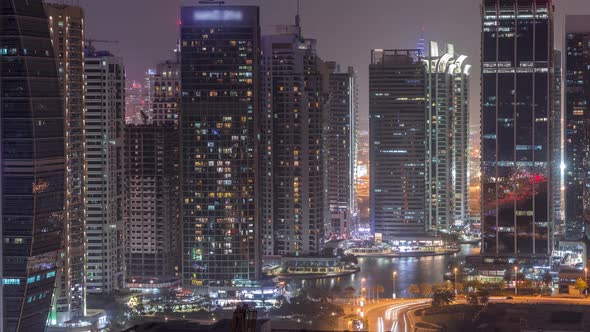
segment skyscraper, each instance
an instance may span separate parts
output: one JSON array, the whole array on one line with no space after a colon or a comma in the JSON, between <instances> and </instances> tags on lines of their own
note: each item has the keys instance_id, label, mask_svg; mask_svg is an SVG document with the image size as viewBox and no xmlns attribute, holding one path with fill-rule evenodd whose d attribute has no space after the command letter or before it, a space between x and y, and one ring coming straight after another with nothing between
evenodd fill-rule
<instances>
[{"instance_id":1,"label":"skyscraper","mask_svg":"<svg viewBox=\"0 0 590 332\"><path fill-rule=\"evenodd\" d=\"M258 279L261 266L259 236L257 190L257 143L259 106L258 99L259 52L260 32L258 7L250 6L189 6L181 8L181 88L182 204L182 277L184 286L237 286Z\"/></svg>"},{"instance_id":2,"label":"skyscraper","mask_svg":"<svg viewBox=\"0 0 590 332\"><path fill-rule=\"evenodd\" d=\"M124 287L123 218L123 206L122 187L123 165L122 161L125 91L125 72L122 60L107 51L97 51L90 46L86 49L85 60L85 107L87 178L86 182L87 266L87 293L109 293Z\"/></svg>"},{"instance_id":3,"label":"skyscraper","mask_svg":"<svg viewBox=\"0 0 590 332\"><path fill-rule=\"evenodd\" d=\"M550 0L485 0L482 9L482 249L482 254L496 256L548 256L551 252L551 236L553 221L551 213L550 183L551 133L550 127L553 104L553 7Z\"/></svg>"},{"instance_id":4,"label":"skyscraper","mask_svg":"<svg viewBox=\"0 0 590 332\"><path fill-rule=\"evenodd\" d=\"M150 93L150 97L149 101L151 109L151 122L155 124L170 123L177 126L179 122L180 94L180 63L176 60L159 63L156 67L154 75L151 79Z\"/></svg>"},{"instance_id":5,"label":"skyscraper","mask_svg":"<svg viewBox=\"0 0 590 332\"><path fill-rule=\"evenodd\" d=\"M3 27L0 31L0 102L2 158L0 184L2 197L0 208L2 219L1 236L3 240L1 272L2 276L2 286L0 292L1 331L44 331L50 309L54 286L56 282L57 263L62 243L62 231L65 220L64 201L65 174L64 108L48 22L42 2L38 0L23 1L3 0L0 5L0 19Z\"/></svg>"},{"instance_id":6,"label":"skyscraper","mask_svg":"<svg viewBox=\"0 0 590 332\"><path fill-rule=\"evenodd\" d=\"M425 166L426 162L426 92L427 86L426 77L426 69L419 55L420 50L379 50L372 50L369 73L370 169L370 215L371 226L376 238L381 238L385 241L397 238L413 238L424 234L427 219L426 208Z\"/></svg>"},{"instance_id":7,"label":"skyscraper","mask_svg":"<svg viewBox=\"0 0 590 332\"><path fill-rule=\"evenodd\" d=\"M77 316L85 316L86 285L85 278L86 273L85 238L86 234L85 211L85 176L84 91L84 13L80 7L55 4L45 4L45 10L49 20L49 26L54 50L57 60L59 77L65 105L66 156L67 174L66 173L64 241L57 281L53 307L48 323L52 325L60 324Z\"/></svg>"},{"instance_id":8,"label":"skyscraper","mask_svg":"<svg viewBox=\"0 0 590 332\"><path fill-rule=\"evenodd\" d=\"M351 66L345 72L334 62L327 62L329 73L329 98L326 113L327 111L326 131L324 139L325 145L324 151L327 176L327 198L330 211L329 224L326 230L326 237L349 238L353 221L358 217L356 187L356 173L357 123L358 96L357 75Z\"/></svg>"},{"instance_id":9,"label":"skyscraper","mask_svg":"<svg viewBox=\"0 0 590 332\"><path fill-rule=\"evenodd\" d=\"M179 187L180 183L179 154L179 133L173 119L170 123L166 123L139 125L127 124L125 128L125 148L124 152L125 180L125 238L126 278L128 284L141 284L148 285L175 284L178 280L179 255L178 244L180 240L179 231L180 206Z\"/></svg>"},{"instance_id":10,"label":"skyscraper","mask_svg":"<svg viewBox=\"0 0 590 332\"><path fill-rule=\"evenodd\" d=\"M588 167L590 160L590 45L590 16L566 16L565 49L565 154L565 220L566 234L568 238L579 239L583 237L586 222L588 221L585 216L589 213L590 201L590 171Z\"/></svg>"},{"instance_id":11,"label":"skyscraper","mask_svg":"<svg viewBox=\"0 0 590 332\"><path fill-rule=\"evenodd\" d=\"M262 143L261 176L261 200L265 254L284 255L306 255L319 253L324 228L325 204L325 189L324 164L322 160L324 112L324 94L328 92L321 85L328 80L322 80L323 64L316 52L316 40L302 38L298 26L279 27L274 34L263 37L262 94L261 139Z\"/></svg>"},{"instance_id":12,"label":"skyscraper","mask_svg":"<svg viewBox=\"0 0 590 332\"><path fill-rule=\"evenodd\" d=\"M550 119L551 119L550 125L550 163L551 173L550 184L551 214L553 218L554 227L552 236L560 236L565 235L565 221L563 207L562 186L563 188L562 177L562 126L562 104L561 100L562 92L562 70L561 51L553 50L553 70L552 103Z\"/></svg>"},{"instance_id":13,"label":"skyscraper","mask_svg":"<svg viewBox=\"0 0 590 332\"><path fill-rule=\"evenodd\" d=\"M429 57L424 59L427 69L427 93L424 97L428 99L427 107L426 126L427 131L426 152L427 211L428 215L426 229L435 232L449 232L451 227L456 224L461 225L467 222L468 178L468 158L469 142L468 137L469 115L468 103L469 91L469 77L468 73L470 66L466 63L467 55L456 55L452 44L447 45L446 50L440 49L438 43L430 42Z\"/></svg>"}]
</instances>

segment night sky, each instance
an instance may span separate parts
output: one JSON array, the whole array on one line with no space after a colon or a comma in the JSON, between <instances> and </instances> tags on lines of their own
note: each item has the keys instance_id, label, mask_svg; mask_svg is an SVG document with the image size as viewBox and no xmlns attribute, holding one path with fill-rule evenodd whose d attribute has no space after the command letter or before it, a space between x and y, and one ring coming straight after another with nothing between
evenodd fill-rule
<instances>
[{"instance_id":1,"label":"night sky","mask_svg":"<svg viewBox=\"0 0 590 332\"><path fill-rule=\"evenodd\" d=\"M345 67L351 64L360 74L360 115L361 129L368 129L368 65L370 61L370 50L374 48L415 48L421 27L425 28L425 38L443 43L454 43L456 52L468 55L468 62L473 65L471 72L471 125L478 124L479 115L480 0L301 0L301 18L304 37L318 39L319 56L324 60L333 60ZM178 38L179 6L193 4L199 1L164 0L79 0L79 4L85 9L87 38L117 40L118 44L95 44L96 48L107 49L124 58L129 80L142 80L146 70L159 61L169 58ZM297 5L296 0L231 0L225 4L236 4L259 5L261 9L261 24L264 32L274 25L293 23ZM556 49L561 49L564 14L590 14L590 0L556 0Z\"/></svg>"}]
</instances>

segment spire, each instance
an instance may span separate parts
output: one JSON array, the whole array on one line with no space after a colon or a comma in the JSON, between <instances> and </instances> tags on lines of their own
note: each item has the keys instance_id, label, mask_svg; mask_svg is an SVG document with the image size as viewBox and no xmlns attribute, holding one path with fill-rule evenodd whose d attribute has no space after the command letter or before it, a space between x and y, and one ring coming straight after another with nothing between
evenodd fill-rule
<instances>
[{"instance_id":1,"label":"spire","mask_svg":"<svg viewBox=\"0 0 590 332\"><path fill-rule=\"evenodd\" d=\"M425 55L425 47L426 45L424 35L425 27L423 26L420 31L418 40L417 44L417 48L419 51L419 55L420 57L424 57Z\"/></svg>"},{"instance_id":2,"label":"spire","mask_svg":"<svg viewBox=\"0 0 590 332\"><path fill-rule=\"evenodd\" d=\"M300 0L297 0L297 13L295 19L295 26L296 26L299 39L303 38L302 37L300 22Z\"/></svg>"}]
</instances>

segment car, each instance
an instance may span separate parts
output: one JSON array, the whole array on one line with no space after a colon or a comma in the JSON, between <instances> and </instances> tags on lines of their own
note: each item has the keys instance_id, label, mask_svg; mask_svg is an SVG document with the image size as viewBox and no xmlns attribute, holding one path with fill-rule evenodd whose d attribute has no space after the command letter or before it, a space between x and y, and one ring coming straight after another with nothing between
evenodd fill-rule
<instances>
[{"instance_id":1,"label":"car","mask_svg":"<svg viewBox=\"0 0 590 332\"><path fill-rule=\"evenodd\" d=\"M513 297L511 296L507 296L506 299L509 300L513 300Z\"/></svg>"}]
</instances>

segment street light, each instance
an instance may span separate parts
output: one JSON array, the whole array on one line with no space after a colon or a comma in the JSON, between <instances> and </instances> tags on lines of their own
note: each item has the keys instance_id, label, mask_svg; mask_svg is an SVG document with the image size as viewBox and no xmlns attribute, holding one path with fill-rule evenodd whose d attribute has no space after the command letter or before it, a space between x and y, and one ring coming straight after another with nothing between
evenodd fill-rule
<instances>
[{"instance_id":1,"label":"street light","mask_svg":"<svg viewBox=\"0 0 590 332\"><path fill-rule=\"evenodd\" d=\"M365 279L364 276L361 280L361 296L366 297L365 288L366 277Z\"/></svg>"},{"instance_id":2,"label":"street light","mask_svg":"<svg viewBox=\"0 0 590 332\"><path fill-rule=\"evenodd\" d=\"M515 295L517 295L517 266L514 266L515 282Z\"/></svg>"},{"instance_id":3,"label":"street light","mask_svg":"<svg viewBox=\"0 0 590 332\"><path fill-rule=\"evenodd\" d=\"M397 271L394 271L393 274L393 299L396 299L396 281Z\"/></svg>"},{"instance_id":4,"label":"street light","mask_svg":"<svg viewBox=\"0 0 590 332\"><path fill-rule=\"evenodd\" d=\"M455 295L457 295L457 277L458 269L456 266L454 269L454 287Z\"/></svg>"},{"instance_id":5,"label":"street light","mask_svg":"<svg viewBox=\"0 0 590 332\"><path fill-rule=\"evenodd\" d=\"M587 274L588 268L586 267L585 266L584 271L585 276L584 280L587 284ZM585 290L585 294L587 297L587 286Z\"/></svg>"}]
</instances>

